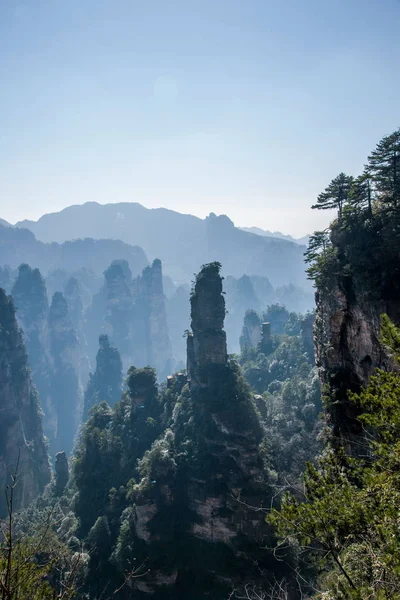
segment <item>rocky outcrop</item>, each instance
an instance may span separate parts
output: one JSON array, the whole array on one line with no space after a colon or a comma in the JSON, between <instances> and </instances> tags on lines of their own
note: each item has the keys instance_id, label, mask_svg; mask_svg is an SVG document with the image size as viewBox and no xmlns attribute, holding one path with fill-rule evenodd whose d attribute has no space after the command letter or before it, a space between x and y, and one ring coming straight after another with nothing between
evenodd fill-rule
<instances>
[{"instance_id":1,"label":"rocky outcrop","mask_svg":"<svg viewBox=\"0 0 400 600\"><path fill-rule=\"evenodd\" d=\"M68 313L68 305L62 293L56 292L53 297L50 309L49 318L51 345L51 352L53 359L53 371L51 383L51 393L55 409L55 420L51 440L51 447L52 453L63 451L69 453L72 449L75 436L81 419L83 407L83 397L80 379L80 370L81 358L78 337Z\"/></svg>"},{"instance_id":2,"label":"rocky outcrop","mask_svg":"<svg viewBox=\"0 0 400 600\"><path fill-rule=\"evenodd\" d=\"M0 288L0 488L2 492L0 496L0 517L5 516L6 508L4 492L6 485L10 484L10 475L16 473L18 477L14 498L14 508L17 510L28 505L44 488L50 479L49 461L43 435L40 408L38 394L31 381L26 354L21 332L17 324L12 299Z\"/></svg>"},{"instance_id":3,"label":"rocky outcrop","mask_svg":"<svg viewBox=\"0 0 400 600\"><path fill-rule=\"evenodd\" d=\"M122 385L122 363L120 355L117 348L111 346L107 335L102 334L99 338L99 348L96 360L96 368L95 372L90 374L89 382L85 393L84 402L84 419L86 419L91 408L96 404L102 401L106 401L109 406L113 406L121 399Z\"/></svg>"},{"instance_id":4,"label":"rocky outcrop","mask_svg":"<svg viewBox=\"0 0 400 600\"><path fill-rule=\"evenodd\" d=\"M152 557L148 563L151 574L130 582L139 593L159 598L198 599L210 596L217 600L227 598L230 592L248 583L266 585L269 576L282 572L282 564L275 560L264 547L271 542L271 532L265 522L263 512L253 508L267 502L270 495L260 449L264 434L250 393L235 362L228 360L224 328L225 307L219 263L212 263L203 267L197 277L191 297L191 315L192 329L187 340L188 385L183 374L169 379L164 413L168 419L168 426L163 436L157 440L138 464L142 479L133 491L134 507L126 512L120 535L131 535L134 556L138 559Z\"/></svg>"}]
</instances>

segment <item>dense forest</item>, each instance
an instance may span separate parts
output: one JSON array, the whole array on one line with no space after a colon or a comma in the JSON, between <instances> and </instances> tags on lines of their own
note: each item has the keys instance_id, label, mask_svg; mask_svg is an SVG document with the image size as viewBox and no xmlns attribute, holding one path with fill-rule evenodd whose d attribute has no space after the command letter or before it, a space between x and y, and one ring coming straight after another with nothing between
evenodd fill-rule
<instances>
[{"instance_id":1,"label":"dense forest","mask_svg":"<svg viewBox=\"0 0 400 600\"><path fill-rule=\"evenodd\" d=\"M130 230L129 219L109 220L110 209L93 203L48 216L31 227L36 235L51 237L39 242L29 230L0 223L0 247L4 249L0 271L0 483L5 492L0 503L0 597L4 600L130 600L136 599L393 600L400 599L400 370L400 132L385 136L370 154L363 173L354 177L340 172L317 198L313 208L338 212L328 229L311 234L305 256L308 276L315 288L315 308L297 264L300 245L238 230L228 218L211 215L205 221L169 211L152 213L132 204L132 215L139 215L151 230L148 249L141 223ZM97 214L98 239L67 241L62 237L86 230L87 222L76 214ZM181 236L167 248L158 231L172 226ZM121 241L107 240L109 230L122 230ZM198 260L193 282L186 276ZM193 253L183 255L193 235ZM245 254L232 266L240 247ZM161 254L148 263L155 250Z\"/></svg>"}]
</instances>

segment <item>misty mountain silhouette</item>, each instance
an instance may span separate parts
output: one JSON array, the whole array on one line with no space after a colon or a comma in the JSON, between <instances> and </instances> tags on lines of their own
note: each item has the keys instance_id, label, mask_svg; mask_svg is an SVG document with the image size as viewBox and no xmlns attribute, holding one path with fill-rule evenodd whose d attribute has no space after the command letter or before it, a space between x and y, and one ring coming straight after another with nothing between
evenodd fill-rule
<instances>
[{"instance_id":1,"label":"misty mountain silhouette","mask_svg":"<svg viewBox=\"0 0 400 600\"><path fill-rule=\"evenodd\" d=\"M263 236L270 237L292 241L298 244L307 246L309 242L309 236L307 235L300 238L295 238L290 235L283 234L278 231L274 231L274 232L257 227L241 227L240 229L247 232L252 233Z\"/></svg>"},{"instance_id":2,"label":"misty mountain silhouette","mask_svg":"<svg viewBox=\"0 0 400 600\"><path fill-rule=\"evenodd\" d=\"M27 263L34 267L38 268L45 274L54 269L64 269L68 271L74 271L83 267L99 274L103 272L113 260L122 259L127 260L134 275L138 275L148 264L147 258L142 248L129 245L119 240L96 240L88 238L69 241L62 243L45 243L37 240L34 234L26 228L2 226L0 222L0 247L1 265L7 265L14 269L23 263Z\"/></svg>"},{"instance_id":3,"label":"misty mountain silhouette","mask_svg":"<svg viewBox=\"0 0 400 600\"><path fill-rule=\"evenodd\" d=\"M29 228L42 242L65 242L66 240L89 237L97 239L102 238L114 239L141 246L150 259L158 258L162 259L164 272L178 282L190 281L201 264L216 260L222 263L225 274L240 276L244 273L267 276L273 285L282 285L290 283L308 285L305 275L303 257L304 248L298 244L288 240L266 237L247 232L235 227L232 221L225 215L217 216L213 213L204 219L162 208L148 209L138 203L122 203L101 205L95 202L89 202L82 205L71 206L59 212L44 215L37 221L22 221L16 226Z\"/></svg>"}]
</instances>

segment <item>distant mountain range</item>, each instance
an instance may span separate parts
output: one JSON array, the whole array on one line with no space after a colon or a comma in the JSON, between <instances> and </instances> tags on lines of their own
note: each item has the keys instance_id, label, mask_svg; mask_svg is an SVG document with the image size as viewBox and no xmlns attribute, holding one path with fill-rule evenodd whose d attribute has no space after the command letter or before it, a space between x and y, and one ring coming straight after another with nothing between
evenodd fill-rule
<instances>
[{"instance_id":1,"label":"distant mountain range","mask_svg":"<svg viewBox=\"0 0 400 600\"><path fill-rule=\"evenodd\" d=\"M37 240L34 234L27 229L3 225L4 221L0 221L0 266L8 266L14 269L22 263L26 263L33 267L39 268L44 275L59 268L68 271L74 271L85 268L100 276L113 260L122 259L127 260L134 275L140 274L143 268L147 266L148 260L142 248L129 245L119 240L104 239L106 240L83 239L68 241L61 244L53 242L47 243Z\"/></svg>"},{"instance_id":2,"label":"distant mountain range","mask_svg":"<svg viewBox=\"0 0 400 600\"><path fill-rule=\"evenodd\" d=\"M3 219L0 218L0 226L7 227L13 227L12 225Z\"/></svg>"},{"instance_id":3,"label":"distant mountain range","mask_svg":"<svg viewBox=\"0 0 400 600\"><path fill-rule=\"evenodd\" d=\"M216 260L222 263L225 275L240 276L244 274L267 276L275 287L291 283L309 286L305 274L303 258L304 249L297 241L257 234L236 227L226 215L216 216L213 212L205 219L163 208L149 209L137 203L99 204L94 201L81 205L71 206L59 212L44 215L37 221L21 221L15 226L30 229L41 242L63 242L80 238L108 239L119 240L143 248L149 259L160 258L163 263L163 272L177 282L188 282L204 263Z\"/></svg>"},{"instance_id":4,"label":"distant mountain range","mask_svg":"<svg viewBox=\"0 0 400 600\"><path fill-rule=\"evenodd\" d=\"M292 236L283 234L277 231L273 232L268 230L264 230L258 227L241 227L242 230L251 233L262 236L288 240L296 243L302 245L308 246L309 240L309 236L307 235L300 238L293 238Z\"/></svg>"}]
</instances>

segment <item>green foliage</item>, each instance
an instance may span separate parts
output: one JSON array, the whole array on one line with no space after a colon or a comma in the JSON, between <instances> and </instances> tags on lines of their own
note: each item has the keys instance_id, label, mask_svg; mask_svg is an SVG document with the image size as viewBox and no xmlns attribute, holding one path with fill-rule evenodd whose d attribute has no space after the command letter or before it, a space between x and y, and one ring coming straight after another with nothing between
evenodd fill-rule
<instances>
[{"instance_id":1,"label":"green foliage","mask_svg":"<svg viewBox=\"0 0 400 600\"><path fill-rule=\"evenodd\" d=\"M400 250L400 129L383 138L369 157L365 172L355 179L339 176L343 184L339 202L339 181L337 177L319 198L314 208L333 208L336 202L339 212L339 219L333 222L328 230L314 233L311 237L306 256L309 277L314 280L318 289L329 288L333 281L340 280L344 288L348 288L349 284L360 293L366 293L381 300L390 300L398 292L400 276L400 265L398 259Z\"/></svg>"},{"instance_id":2,"label":"green foliage","mask_svg":"<svg viewBox=\"0 0 400 600\"><path fill-rule=\"evenodd\" d=\"M4 600L68 600L77 599L84 576L87 557L78 547L73 550L65 541L66 534L65 521L59 502L55 502L51 493L47 492L47 498L41 497L32 504L28 510L16 514L14 505L19 476L18 468L13 476L11 485L7 487L6 494L8 515L0 524L1 531L0 550L0 597Z\"/></svg>"},{"instance_id":3,"label":"green foliage","mask_svg":"<svg viewBox=\"0 0 400 600\"><path fill-rule=\"evenodd\" d=\"M319 449L319 444L316 438L320 427L319 414L322 408L319 384L312 351L309 347L309 340L303 331L309 327L312 336L313 315L309 315L304 318L295 313L288 313L284 307L276 305L269 307L267 315L281 334L272 336L271 352L264 353L261 346L254 348L244 348L240 360L245 378L255 391L260 395L256 397L257 407L260 412L268 441L268 461L274 470L278 480L282 482L286 479L297 480L302 472L306 461L313 460Z\"/></svg>"},{"instance_id":4,"label":"green foliage","mask_svg":"<svg viewBox=\"0 0 400 600\"><path fill-rule=\"evenodd\" d=\"M400 598L400 539L399 534L400 474L400 374L396 371L377 370L371 378L367 387L358 394L350 394L351 401L357 404L360 410L359 422L366 434L359 442L365 446L357 459L347 456L344 450L328 450L317 466L308 465L304 478L304 498L300 501L297 496L287 493L283 499L281 511L273 510L268 519L275 526L282 540L296 545L319 570L318 584L322 591L317 597L339 600L352 599L396 600ZM394 353L399 353L399 333L386 317L382 317L384 338Z\"/></svg>"},{"instance_id":5,"label":"green foliage","mask_svg":"<svg viewBox=\"0 0 400 600\"><path fill-rule=\"evenodd\" d=\"M388 208L395 209L399 207L400 201L400 128L393 133L382 138L382 139L368 158L367 171L372 177L375 185L376 191L379 193L380 199Z\"/></svg>"},{"instance_id":6,"label":"green foliage","mask_svg":"<svg viewBox=\"0 0 400 600\"><path fill-rule=\"evenodd\" d=\"M316 204L311 207L314 209L337 209L339 219L341 219L343 211L343 208L347 201L352 183L352 178L342 172L335 178L331 182L327 188L318 196Z\"/></svg>"}]
</instances>

